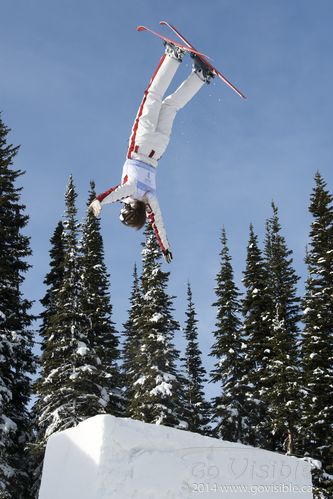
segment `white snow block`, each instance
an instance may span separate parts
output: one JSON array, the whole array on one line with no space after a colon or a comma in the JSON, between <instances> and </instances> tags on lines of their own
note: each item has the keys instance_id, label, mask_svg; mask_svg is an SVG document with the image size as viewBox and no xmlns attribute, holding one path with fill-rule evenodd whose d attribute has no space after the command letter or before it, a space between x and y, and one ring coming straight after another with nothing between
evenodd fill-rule
<instances>
[{"instance_id":1,"label":"white snow block","mask_svg":"<svg viewBox=\"0 0 333 499\"><path fill-rule=\"evenodd\" d=\"M306 461L251 447L219 440L167 427L147 424L134 420L101 415L88 419L76 427L53 435L48 442L45 459L39 499L175 499L231 497L235 499L257 496L264 498L285 499L289 498L312 499L310 466Z\"/></svg>"}]
</instances>

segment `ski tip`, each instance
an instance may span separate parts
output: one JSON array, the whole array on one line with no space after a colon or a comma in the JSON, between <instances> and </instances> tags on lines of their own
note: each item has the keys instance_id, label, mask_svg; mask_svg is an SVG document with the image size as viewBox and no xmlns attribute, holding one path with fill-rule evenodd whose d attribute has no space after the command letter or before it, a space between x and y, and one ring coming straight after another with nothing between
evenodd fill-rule
<instances>
[{"instance_id":1,"label":"ski tip","mask_svg":"<svg viewBox=\"0 0 333 499\"><path fill-rule=\"evenodd\" d=\"M136 29L138 30L136 31L144 31L145 29L145 27L141 25L139 27L138 25Z\"/></svg>"}]
</instances>

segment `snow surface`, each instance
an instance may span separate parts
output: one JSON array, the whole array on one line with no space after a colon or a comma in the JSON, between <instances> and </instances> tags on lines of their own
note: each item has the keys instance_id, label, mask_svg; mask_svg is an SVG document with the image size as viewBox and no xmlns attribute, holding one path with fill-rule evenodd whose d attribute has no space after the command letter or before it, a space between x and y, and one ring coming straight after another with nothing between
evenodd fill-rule
<instances>
[{"instance_id":1,"label":"snow surface","mask_svg":"<svg viewBox=\"0 0 333 499\"><path fill-rule=\"evenodd\" d=\"M231 497L235 499L257 496L263 498L284 499L294 497L305 499L312 499L310 464L303 460L251 447L219 440L180 430L107 415L100 415L86 420L74 428L52 435L47 446L39 499L161 499Z\"/></svg>"}]
</instances>

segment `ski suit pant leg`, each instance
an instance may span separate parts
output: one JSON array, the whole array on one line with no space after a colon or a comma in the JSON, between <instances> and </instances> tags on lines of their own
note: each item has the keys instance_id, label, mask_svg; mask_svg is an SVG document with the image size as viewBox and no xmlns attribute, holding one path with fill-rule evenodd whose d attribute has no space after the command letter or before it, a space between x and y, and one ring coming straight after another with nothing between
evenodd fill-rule
<instances>
[{"instance_id":1,"label":"ski suit pant leg","mask_svg":"<svg viewBox=\"0 0 333 499\"><path fill-rule=\"evenodd\" d=\"M178 110L182 108L192 99L205 83L199 77L194 71L189 76L178 88L174 93L167 97L165 99L162 103L156 133L159 137L159 142L161 145L158 152L160 158L161 157L168 145L171 135L173 123Z\"/></svg>"},{"instance_id":2,"label":"ski suit pant leg","mask_svg":"<svg viewBox=\"0 0 333 499\"><path fill-rule=\"evenodd\" d=\"M163 97L175 74L180 65L180 62L167 54L164 54L146 90L132 129L132 133L129 142L129 148L127 157L131 159L138 159L154 166L157 166L159 143L159 138L156 134Z\"/></svg>"}]
</instances>

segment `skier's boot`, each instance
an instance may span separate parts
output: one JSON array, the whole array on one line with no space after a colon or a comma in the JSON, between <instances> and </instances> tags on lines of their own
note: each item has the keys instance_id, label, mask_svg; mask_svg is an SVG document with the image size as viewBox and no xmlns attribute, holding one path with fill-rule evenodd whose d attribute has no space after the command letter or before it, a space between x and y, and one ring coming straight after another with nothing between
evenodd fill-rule
<instances>
[{"instance_id":1,"label":"skier's boot","mask_svg":"<svg viewBox=\"0 0 333 499\"><path fill-rule=\"evenodd\" d=\"M179 47L170 42L165 41L164 43L165 47L165 53L169 55L171 57L179 61L180 62L182 62L183 57L185 53L186 52L180 48L182 47Z\"/></svg>"},{"instance_id":2,"label":"skier's boot","mask_svg":"<svg viewBox=\"0 0 333 499\"><path fill-rule=\"evenodd\" d=\"M204 61L202 61L200 57L193 53L190 54L193 60L193 68L194 72L198 75L201 80L208 84L210 84L211 79L215 77L214 73L211 70L208 65L206 65Z\"/></svg>"}]
</instances>

